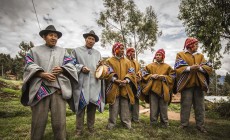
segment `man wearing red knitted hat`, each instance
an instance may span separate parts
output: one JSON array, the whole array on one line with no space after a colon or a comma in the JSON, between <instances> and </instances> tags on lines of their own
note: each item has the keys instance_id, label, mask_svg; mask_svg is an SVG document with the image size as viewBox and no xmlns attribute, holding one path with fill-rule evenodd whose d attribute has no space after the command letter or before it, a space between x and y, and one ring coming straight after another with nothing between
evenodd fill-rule
<instances>
[{"instance_id":1,"label":"man wearing red knitted hat","mask_svg":"<svg viewBox=\"0 0 230 140\"><path fill-rule=\"evenodd\" d=\"M135 59L135 49L133 48L127 48L126 52L126 56L130 61L132 66L135 70L137 81L137 86L136 88L133 84L132 89L134 90L135 100L135 104L131 106L131 115L132 121L138 123L139 121L139 98L141 90L140 83L141 78L140 69L140 64Z\"/></svg>"},{"instance_id":2,"label":"man wearing red knitted hat","mask_svg":"<svg viewBox=\"0 0 230 140\"><path fill-rule=\"evenodd\" d=\"M135 69L131 66L131 62L126 58L124 58L124 45L120 43L115 43L113 46L113 51L112 51L114 56L106 60L106 64L111 67L110 68L110 73L107 79L106 80L107 85L106 86L106 101L109 105L109 116L107 128L109 129L113 129L115 127L117 118L119 114L122 123L126 128L131 129L131 122L129 106L135 103L134 95L132 89L130 85L134 84L136 88L137 87L136 82Z\"/></svg>"},{"instance_id":3,"label":"man wearing red knitted hat","mask_svg":"<svg viewBox=\"0 0 230 140\"><path fill-rule=\"evenodd\" d=\"M160 119L162 126L163 127L167 128L168 124L168 116L167 112L168 108L168 103L170 100L170 94L172 90L173 84L173 76L174 72L172 68L172 67L165 63L164 64L165 52L163 49L159 49L154 56L155 62L152 63L146 66L144 70L142 71L143 83L147 83L142 86L144 87L142 90L142 96L144 96L145 101L150 104L150 125L152 125L157 124L159 115L160 115ZM143 98L139 98L142 99L144 99Z\"/></svg>"},{"instance_id":4,"label":"man wearing red knitted hat","mask_svg":"<svg viewBox=\"0 0 230 140\"><path fill-rule=\"evenodd\" d=\"M209 79L212 69L211 65L204 58L203 54L197 52L198 46L198 40L190 37L186 39L184 46L184 51L177 53L175 66L174 66L176 73L176 79L177 83L176 84L177 92L181 92L181 128L185 128L189 126L189 120L191 108L192 104L195 111L196 125L198 130L204 133L208 132L205 130L204 123L204 116L205 112L204 103L204 92L202 91L207 91L208 89Z\"/></svg>"}]
</instances>

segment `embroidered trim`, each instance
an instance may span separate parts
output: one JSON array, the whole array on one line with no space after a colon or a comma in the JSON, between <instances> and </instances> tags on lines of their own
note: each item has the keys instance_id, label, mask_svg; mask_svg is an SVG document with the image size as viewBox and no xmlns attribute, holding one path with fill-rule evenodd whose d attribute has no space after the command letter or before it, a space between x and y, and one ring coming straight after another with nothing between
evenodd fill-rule
<instances>
[{"instance_id":1,"label":"embroidered trim","mask_svg":"<svg viewBox=\"0 0 230 140\"><path fill-rule=\"evenodd\" d=\"M51 92L49 88L48 88L42 81L41 86L36 94L37 99L38 101L47 96L51 94Z\"/></svg>"},{"instance_id":2,"label":"embroidered trim","mask_svg":"<svg viewBox=\"0 0 230 140\"><path fill-rule=\"evenodd\" d=\"M132 67L128 69L128 73L135 73L135 69Z\"/></svg>"},{"instance_id":3,"label":"embroidered trim","mask_svg":"<svg viewBox=\"0 0 230 140\"><path fill-rule=\"evenodd\" d=\"M25 61L26 59L26 64L29 65L34 64L34 60L32 56L32 54L31 56L28 52L26 55Z\"/></svg>"},{"instance_id":4,"label":"embroidered trim","mask_svg":"<svg viewBox=\"0 0 230 140\"><path fill-rule=\"evenodd\" d=\"M180 57L175 64L174 67L175 69L181 66L188 66L188 64L186 63L187 62L182 59Z\"/></svg>"},{"instance_id":5,"label":"embroidered trim","mask_svg":"<svg viewBox=\"0 0 230 140\"><path fill-rule=\"evenodd\" d=\"M63 65L64 65L68 63L72 63L70 64L76 65L77 64L77 60L76 59L71 57L72 56L64 56Z\"/></svg>"},{"instance_id":6,"label":"embroidered trim","mask_svg":"<svg viewBox=\"0 0 230 140\"><path fill-rule=\"evenodd\" d=\"M77 109L82 110L87 104L84 97L82 90L81 92L79 102L79 108Z\"/></svg>"}]
</instances>

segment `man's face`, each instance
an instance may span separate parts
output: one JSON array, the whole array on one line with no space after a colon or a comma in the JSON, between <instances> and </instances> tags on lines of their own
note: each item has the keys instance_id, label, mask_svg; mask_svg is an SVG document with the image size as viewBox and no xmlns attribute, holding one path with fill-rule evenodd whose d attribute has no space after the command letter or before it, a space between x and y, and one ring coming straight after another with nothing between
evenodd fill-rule
<instances>
[{"instance_id":1,"label":"man's face","mask_svg":"<svg viewBox=\"0 0 230 140\"><path fill-rule=\"evenodd\" d=\"M124 45L120 46L119 51L117 55L120 57L122 57L124 54L124 46L122 46Z\"/></svg>"},{"instance_id":2,"label":"man's face","mask_svg":"<svg viewBox=\"0 0 230 140\"><path fill-rule=\"evenodd\" d=\"M43 35L43 39L46 41L46 45L50 47L52 47L56 45L58 38L58 37L57 33L51 32L49 33L45 36L46 35Z\"/></svg>"},{"instance_id":3,"label":"man's face","mask_svg":"<svg viewBox=\"0 0 230 140\"><path fill-rule=\"evenodd\" d=\"M85 40L86 44L86 47L90 49L94 46L95 42L95 38L92 36L88 36Z\"/></svg>"},{"instance_id":4,"label":"man's face","mask_svg":"<svg viewBox=\"0 0 230 140\"><path fill-rule=\"evenodd\" d=\"M155 57L156 57L156 61L158 62L162 62L163 58L161 53L157 53Z\"/></svg>"},{"instance_id":5,"label":"man's face","mask_svg":"<svg viewBox=\"0 0 230 140\"><path fill-rule=\"evenodd\" d=\"M135 59L135 51L133 50L131 50L130 55L131 59Z\"/></svg>"},{"instance_id":6,"label":"man's face","mask_svg":"<svg viewBox=\"0 0 230 140\"><path fill-rule=\"evenodd\" d=\"M197 52L199 45L198 47L198 42L194 43L192 48L191 49L192 53L193 53Z\"/></svg>"}]
</instances>

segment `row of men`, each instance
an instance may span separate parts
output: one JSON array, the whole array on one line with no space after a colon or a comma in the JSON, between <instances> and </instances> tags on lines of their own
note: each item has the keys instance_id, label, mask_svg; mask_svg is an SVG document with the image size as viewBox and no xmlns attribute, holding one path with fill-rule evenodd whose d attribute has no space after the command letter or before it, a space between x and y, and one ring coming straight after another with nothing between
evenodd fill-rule
<instances>
[{"instance_id":1,"label":"row of men","mask_svg":"<svg viewBox=\"0 0 230 140\"><path fill-rule=\"evenodd\" d=\"M85 41L85 45L74 49L70 56L64 48L56 46L57 41L62 35L61 31L57 31L53 25L49 25L46 29L39 32L39 35L45 40L45 44L31 49L26 56L26 64L24 72L21 102L26 106L31 106L32 112L31 139L42 139L46 126L49 109L51 112L51 121L55 139L66 139L66 100L70 107L76 114L76 135L81 135L83 131L84 123L85 110L87 110L87 125L90 133L94 133L95 114L97 108L100 112L104 112L105 103L109 103L109 116L107 128L112 129L115 127L117 118L119 116L123 125L131 130L131 119L135 122L139 122L139 99L145 101L150 104L150 124L153 125L157 123L159 114L162 125L168 127L168 118L167 111L171 93L174 85L176 92L181 92L181 128L185 128L189 126L189 119L191 107L193 105L195 112L197 129L202 132L206 132L204 125L204 95L203 91L207 91L208 87L208 79L212 69L210 65L201 53L197 53L198 45L198 40L194 38L188 38L185 42L184 51L178 53L176 58L175 71L168 64L164 63L165 53L163 49L158 50L154 57L155 61L147 66L141 71L140 66L135 59L135 50L131 48L126 49L126 59L124 56L125 49L123 44L119 43L114 44L112 50L113 56L109 58L104 62L100 61L102 59L100 52L93 48L94 44L99 41L99 37L93 31L83 34ZM95 70L102 64L108 66L107 75L104 80L99 79L95 77Z\"/></svg>"}]
</instances>

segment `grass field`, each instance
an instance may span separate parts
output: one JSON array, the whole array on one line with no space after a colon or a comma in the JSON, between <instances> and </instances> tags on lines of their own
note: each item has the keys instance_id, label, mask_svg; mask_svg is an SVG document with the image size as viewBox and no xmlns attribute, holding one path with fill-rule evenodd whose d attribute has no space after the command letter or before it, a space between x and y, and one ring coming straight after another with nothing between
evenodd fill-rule
<instances>
[{"instance_id":1,"label":"grass field","mask_svg":"<svg viewBox=\"0 0 230 140\"><path fill-rule=\"evenodd\" d=\"M138 139L157 139L161 140L167 139L180 140L184 139L193 140L213 140L217 139L226 140L230 138L230 119L224 119L214 113L207 112L207 120L206 127L209 133L203 134L196 130L194 122L188 129L184 130L178 129L179 121L170 120L170 125L167 129L160 126L153 126L153 127L149 125L149 119L148 115L141 114L140 117L141 122L139 123L132 124L133 130L128 130L122 127L119 119L116 128L112 130L107 130L106 127L108 116L108 109L106 108L105 112L96 114L95 134L93 135L90 134L85 126L84 134L80 137L76 138L75 135L75 124L76 120L75 118L75 114L70 111L67 106L67 126L66 124L67 132L67 139L71 140L76 139L93 139L97 140L125 139L129 139L133 140ZM30 139L31 111L29 107L25 107L21 105L19 99L18 90L13 91L13 92L9 90L10 93L7 93L8 90L0 91L0 140L25 140ZM44 139L47 140L53 139L53 135L50 120L50 116L49 118L44 136ZM170 110L174 110L178 113L179 105L171 104L170 106Z\"/></svg>"}]
</instances>

